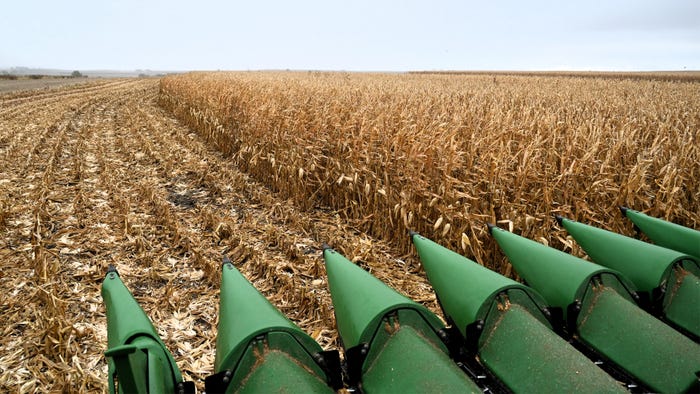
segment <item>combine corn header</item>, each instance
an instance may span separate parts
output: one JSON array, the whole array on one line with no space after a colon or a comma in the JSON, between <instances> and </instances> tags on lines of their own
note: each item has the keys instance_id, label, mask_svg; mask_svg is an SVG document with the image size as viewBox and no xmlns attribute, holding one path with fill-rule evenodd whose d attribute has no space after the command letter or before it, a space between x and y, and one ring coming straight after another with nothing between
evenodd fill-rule
<instances>
[{"instance_id":1,"label":"combine corn header","mask_svg":"<svg viewBox=\"0 0 700 394\"><path fill-rule=\"evenodd\" d=\"M594 262L589 262L490 225L488 229L526 284L519 283L490 270L413 232L411 238L441 307L447 324L426 308L395 291L327 245L322 251L345 361L341 361L339 351L323 351L319 344L282 314L246 280L228 259L223 260L215 372L205 380L206 393L256 393L279 392L328 393L344 389L353 392L456 392L687 392L700 390L700 232L659 220L626 208L622 210L657 246L559 217L557 221L574 237ZM184 382L178 367L143 310L123 284L115 269L109 268L102 289L107 311L109 374L109 386L111 393L193 393L194 383Z\"/></svg>"}]
</instances>

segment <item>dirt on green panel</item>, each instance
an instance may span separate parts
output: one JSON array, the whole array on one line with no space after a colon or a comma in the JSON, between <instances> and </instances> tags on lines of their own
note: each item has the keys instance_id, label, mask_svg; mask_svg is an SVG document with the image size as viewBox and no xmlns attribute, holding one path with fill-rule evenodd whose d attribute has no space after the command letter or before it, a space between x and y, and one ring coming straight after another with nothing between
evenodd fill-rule
<instances>
[{"instance_id":1,"label":"dirt on green panel","mask_svg":"<svg viewBox=\"0 0 700 394\"><path fill-rule=\"evenodd\" d=\"M481 393L479 387L467 377L448 356L445 352L437 347L410 326L402 324L397 331L392 332L379 354L363 375L363 389L368 393L390 392L403 393Z\"/></svg>"},{"instance_id":2,"label":"dirt on green panel","mask_svg":"<svg viewBox=\"0 0 700 394\"><path fill-rule=\"evenodd\" d=\"M514 392L625 392L622 386L591 361L548 328L523 308L516 304L512 304L507 308L498 308L496 314L490 317L491 322L487 321L483 335L487 336L479 350L479 357L486 366Z\"/></svg>"},{"instance_id":3,"label":"dirt on green panel","mask_svg":"<svg viewBox=\"0 0 700 394\"><path fill-rule=\"evenodd\" d=\"M578 323L578 335L582 341L638 379L654 391L665 392L684 392L697 383L696 371L700 371L700 345L650 315L607 286L596 286L584 302Z\"/></svg>"}]
</instances>

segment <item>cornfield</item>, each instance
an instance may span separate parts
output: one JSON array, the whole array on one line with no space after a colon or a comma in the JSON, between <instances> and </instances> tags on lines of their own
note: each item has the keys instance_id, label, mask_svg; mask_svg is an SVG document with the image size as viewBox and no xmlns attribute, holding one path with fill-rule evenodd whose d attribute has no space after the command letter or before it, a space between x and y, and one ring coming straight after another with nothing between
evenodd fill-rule
<instances>
[{"instance_id":1,"label":"cornfield","mask_svg":"<svg viewBox=\"0 0 700 394\"><path fill-rule=\"evenodd\" d=\"M570 239L553 228L552 215L556 214L631 235L631 226L623 220L616 207L623 205L695 228L700 224L700 140L700 86L697 79L648 74L629 79L617 75L595 78L593 74L572 75L350 74L309 72L225 73L194 73L164 78L160 86L160 103L228 155L235 164L274 191L294 200L302 209L330 209L358 229L396 245L405 253L411 253L406 230L410 228L509 276L512 270L487 234L485 223L496 223L532 239L581 255Z\"/></svg>"},{"instance_id":2,"label":"cornfield","mask_svg":"<svg viewBox=\"0 0 700 394\"><path fill-rule=\"evenodd\" d=\"M115 266L173 354L186 378L203 387L203 378L213 372L217 331L218 297L222 256L228 256L242 273L281 311L328 350L339 348L320 247L323 240L357 258L378 277L435 311L439 310L434 293L416 266L396 257L400 254L388 244L355 229L328 210L303 211L239 170L227 158L157 105L159 81L152 79L133 80L107 80L56 89L16 92L0 95L0 316L0 391L24 393L49 392L99 392L107 389L107 364L103 353L108 345L105 309L100 290L108 265Z\"/></svg>"},{"instance_id":3,"label":"cornfield","mask_svg":"<svg viewBox=\"0 0 700 394\"><path fill-rule=\"evenodd\" d=\"M621 204L694 228L700 228L699 140L700 86L697 76L645 75L634 78L592 75L475 75L242 72L238 73L193 73L157 79L102 80L77 86L0 94L0 349L0 392L98 392L107 388L106 319L100 288L107 266L114 264L174 355L186 379L203 386L203 378L213 372L221 259L225 255L279 309L326 349L340 348L320 248L324 241L389 285L438 313L440 307L411 247L406 229L412 229L503 273L515 276L485 230L487 221L578 255L584 254L550 218L554 213L631 236L635 230L616 210Z\"/></svg>"}]
</instances>

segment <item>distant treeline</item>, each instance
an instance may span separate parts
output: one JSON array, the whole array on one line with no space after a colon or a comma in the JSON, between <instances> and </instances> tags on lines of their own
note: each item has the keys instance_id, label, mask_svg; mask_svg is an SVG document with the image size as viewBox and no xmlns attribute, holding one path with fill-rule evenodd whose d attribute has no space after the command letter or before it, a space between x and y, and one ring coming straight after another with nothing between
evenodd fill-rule
<instances>
[{"instance_id":1,"label":"distant treeline","mask_svg":"<svg viewBox=\"0 0 700 394\"><path fill-rule=\"evenodd\" d=\"M579 71L414 71L410 74L452 75L478 75L482 76L486 75L495 77L500 76L520 76L563 77L586 78L619 79L629 79L650 80L671 81L694 82L700 81L700 71L666 71L644 72L613 72Z\"/></svg>"},{"instance_id":2,"label":"distant treeline","mask_svg":"<svg viewBox=\"0 0 700 394\"><path fill-rule=\"evenodd\" d=\"M82 74L78 75L45 75L39 74L21 75L17 75L6 73L2 73L0 76L0 80L7 80L30 79L46 79L44 78L51 79L64 79L81 78L86 76Z\"/></svg>"}]
</instances>

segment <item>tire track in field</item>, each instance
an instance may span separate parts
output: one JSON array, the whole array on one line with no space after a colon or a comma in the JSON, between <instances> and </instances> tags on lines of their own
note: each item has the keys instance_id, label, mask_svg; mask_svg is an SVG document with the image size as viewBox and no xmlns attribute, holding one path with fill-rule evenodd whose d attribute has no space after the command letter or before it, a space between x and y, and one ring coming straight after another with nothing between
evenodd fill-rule
<instances>
[{"instance_id":1,"label":"tire track in field","mask_svg":"<svg viewBox=\"0 0 700 394\"><path fill-rule=\"evenodd\" d=\"M19 93L0 94L0 119L11 118L15 117L21 113L25 115L41 112L46 107L61 101L76 99L84 100L86 95L94 93L99 94L103 93L105 89L119 89L120 86L134 82L127 80L102 80L83 85L66 86L49 90L45 92L23 91Z\"/></svg>"},{"instance_id":2,"label":"tire track in field","mask_svg":"<svg viewBox=\"0 0 700 394\"><path fill-rule=\"evenodd\" d=\"M59 91L52 94L47 94L48 98L39 102L27 102L26 104L12 105L0 101L1 108L10 107L10 114L0 115L0 159L4 162L12 162L11 157L24 149L26 145L35 145L44 137L44 133L52 131L49 125L53 124L66 117L64 113L78 111L79 107L87 105L86 98L91 96L98 92L108 89L113 92L127 82L111 82L76 93Z\"/></svg>"},{"instance_id":3,"label":"tire track in field","mask_svg":"<svg viewBox=\"0 0 700 394\"><path fill-rule=\"evenodd\" d=\"M138 120L132 119L133 107L141 103L135 99L113 109L105 144L114 147L104 152L104 170L100 176L105 188L110 188L110 202L117 212L109 217L118 219L112 223L111 245L113 263L117 266L124 280L159 329L161 335L178 360L186 359L190 361L180 365L184 373L194 380L200 380L211 371L214 353L213 347L215 331L211 329L215 321L217 301L215 297L217 286L204 280L203 263L217 265L197 258L179 234L183 231L176 225L169 211L169 203L158 198L157 191L159 179L156 175L161 164L158 158L144 153L147 148L138 136L142 127ZM208 353L209 359L195 356Z\"/></svg>"},{"instance_id":4,"label":"tire track in field","mask_svg":"<svg viewBox=\"0 0 700 394\"><path fill-rule=\"evenodd\" d=\"M326 211L300 212L289 201L282 201L267 189L254 182L228 165L221 155L205 146L199 138L194 138L187 129L177 132L177 123L166 117L150 114L149 119L162 119L170 133L153 133L154 137L162 141L155 145L170 146L162 155L174 155L181 162L186 185L194 189L201 187L210 188L218 198L206 205L207 215L200 215L194 219L210 216L213 212L219 223L223 223L231 233L240 236L232 242L232 249L244 245L249 255L240 258L250 261L239 269L270 299L283 298L275 304L309 333L331 333L332 338L315 335L326 346L338 346L329 296L325 283L325 274L320 253L316 248L323 242L328 242L354 260L359 261L378 277L396 288L406 288L405 283L422 284L422 292L408 295L423 302L437 312L438 307L434 296L424 276L416 274L417 266L394 257L399 254L384 244L356 231ZM221 195L221 190L236 189L235 185L247 185L227 199ZM248 212L244 221L230 212L237 212L242 202ZM267 277L273 277L280 285L271 286ZM205 170L196 167L203 160L207 161ZM155 124L153 130L161 129L163 124ZM188 224L189 228L195 228L196 224ZM164 142L168 137L175 142ZM206 223L198 228L207 229Z\"/></svg>"},{"instance_id":5,"label":"tire track in field","mask_svg":"<svg viewBox=\"0 0 700 394\"><path fill-rule=\"evenodd\" d=\"M8 247L9 263L14 279L7 282L14 284L14 296L21 290L28 290L24 297L29 304L3 303L11 306L2 315L19 316L18 322L9 326L5 332L6 348L21 348L19 360L12 358L18 351L0 359L1 368L18 371L0 380L0 387L14 387L24 392L64 390L86 392L105 387L104 375L94 369L102 358L93 356L101 352L103 344L95 339L89 320L94 320L101 303L97 281L86 280L91 274L90 254L81 254L80 249L73 248L76 238L85 237L91 229L85 229L76 217L90 212L92 207L81 202L86 201L83 190L89 185L84 179L85 141L90 131L88 120L96 116L96 104L101 103L108 106L115 99L111 91L96 95L92 94L75 110L63 112L63 105L47 109L52 113L63 113L62 117L32 146L14 156L14 176L8 184L15 192L13 208L9 216L14 237ZM85 361L81 356L88 353L93 357ZM23 341L28 337L35 341Z\"/></svg>"},{"instance_id":6,"label":"tire track in field","mask_svg":"<svg viewBox=\"0 0 700 394\"><path fill-rule=\"evenodd\" d=\"M51 132L47 133L23 155L25 160L16 167L17 171L9 186L19 192L15 193L13 210L10 215L12 227L18 236L16 245L9 245L9 265L15 278L15 287L12 297L22 294L25 303L7 302L9 314L20 318L18 323L8 325L5 340L5 347L11 349L22 345L22 356L19 360L3 358L2 367L22 371L8 376L9 382L2 381L2 385L18 384L21 391L37 391L45 384L41 380L55 381L65 374L69 366L64 362L71 352L69 332L65 316L68 305L62 294L65 290L60 274L62 266L55 250L55 240L60 234L65 224L62 220L62 207L66 183L63 178L64 163L71 153L67 142L76 130L75 118L80 116L80 110L67 113L50 128ZM25 343L26 337L35 339ZM19 361L19 366L11 364Z\"/></svg>"},{"instance_id":7,"label":"tire track in field","mask_svg":"<svg viewBox=\"0 0 700 394\"><path fill-rule=\"evenodd\" d=\"M4 154L3 162L13 162L9 158L21 151L28 145L37 145L45 137L44 133L56 131L50 127L56 127L56 123L63 119L67 118L66 112L73 112L86 105L84 94L70 94L59 92L52 96L51 102L38 102L15 106L14 113L6 117L0 117L0 154ZM7 103L2 103L4 108Z\"/></svg>"}]
</instances>

